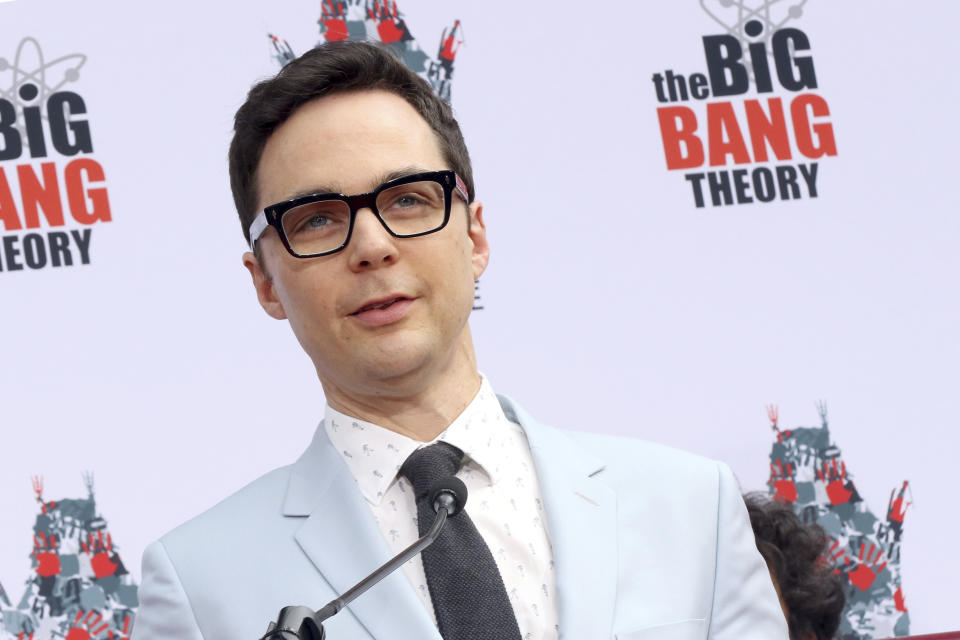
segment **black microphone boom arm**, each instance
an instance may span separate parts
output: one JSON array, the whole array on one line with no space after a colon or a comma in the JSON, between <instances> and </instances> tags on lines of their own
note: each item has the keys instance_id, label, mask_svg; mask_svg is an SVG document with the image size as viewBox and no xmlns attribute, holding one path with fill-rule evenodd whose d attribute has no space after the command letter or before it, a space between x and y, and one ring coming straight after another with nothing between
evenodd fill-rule
<instances>
[{"instance_id":1,"label":"black microphone boom arm","mask_svg":"<svg viewBox=\"0 0 960 640\"><path fill-rule=\"evenodd\" d=\"M441 531L447 520L447 509L442 507L438 511L435 519L428 532L378 569L372 574L344 593L327 604L317 612L315 616L318 621L323 621L337 613L350 602L376 584L392 572L433 543Z\"/></svg>"}]
</instances>

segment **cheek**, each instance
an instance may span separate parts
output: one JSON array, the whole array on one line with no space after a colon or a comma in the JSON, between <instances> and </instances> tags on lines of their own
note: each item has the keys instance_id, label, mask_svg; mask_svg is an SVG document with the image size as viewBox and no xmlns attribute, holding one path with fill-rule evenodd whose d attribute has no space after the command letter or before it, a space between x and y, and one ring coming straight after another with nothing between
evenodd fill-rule
<instances>
[{"instance_id":1,"label":"cheek","mask_svg":"<svg viewBox=\"0 0 960 640\"><path fill-rule=\"evenodd\" d=\"M329 292L324 292L315 279L301 278L277 287L278 295L292 325L305 328L328 327L336 315L332 304L329 299Z\"/></svg>"},{"instance_id":2,"label":"cheek","mask_svg":"<svg viewBox=\"0 0 960 640\"><path fill-rule=\"evenodd\" d=\"M454 235L456 239L454 252L458 269L472 275L473 244L462 221L461 224L456 227Z\"/></svg>"},{"instance_id":3,"label":"cheek","mask_svg":"<svg viewBox=\"0 0 960 640\"><path fill-rule=\"evenodd\" d=\"M475 292L471 246L466 236L458 245L455 253L451 258L450 262L445 272L446 282L446 314L452 318L455 325L459 326L466 323L473 308Z\"/></svg>"},{"instance_id":4,"label":"cheek","mask_svg":"<svg viewBox=\"0 0 960 640\"><path fill-rule=\"evenodd\" d=\"M468 237L464 237L447 246L443 259L437 260L434 267L438 278L443 281L444 294L451 302L458 301L465 293L469 293L472 299L473 280L473 269L471 247Z\"/></svg>"}]
</instances>

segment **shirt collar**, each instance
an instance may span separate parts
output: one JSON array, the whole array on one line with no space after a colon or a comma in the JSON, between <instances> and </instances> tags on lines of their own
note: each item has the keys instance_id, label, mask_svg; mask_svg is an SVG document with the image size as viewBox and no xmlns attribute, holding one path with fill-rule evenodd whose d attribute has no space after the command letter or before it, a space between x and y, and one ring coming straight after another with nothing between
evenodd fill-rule
<instances>
[{"instance_id":1,"label":"shirt collar","mask_svg":"<svg viewBox=\"0 0 960 640\"><path fill-rule=\"evenodd\" d=\"M327 404L325 412L324 427L330 440L354 476L362 493L369 502L378 505L394 480L403 462L418 448L432 443L423 443L370 422L351 417L332 408ZM497 482L500 469L498 452L508 442L510 425L487 378L481 375L481 388L465 409L433 442L444 441L459 448L489 476L491 483Z\"/></svg>"}]
</instances>

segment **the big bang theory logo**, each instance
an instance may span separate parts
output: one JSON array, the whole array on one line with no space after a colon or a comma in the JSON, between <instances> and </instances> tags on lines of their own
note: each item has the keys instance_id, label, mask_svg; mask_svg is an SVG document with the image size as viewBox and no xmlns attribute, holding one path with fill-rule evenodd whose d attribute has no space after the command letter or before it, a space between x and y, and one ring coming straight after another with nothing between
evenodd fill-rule
<instances>
[{"instance_id":1,"label":"the big bang theory logo","mask_svg":"<svg viewBox=\"0 0 960 640\"><path fill-rule=\"evenodd\" d=\"M0 185L0 224L4 233L0 237L0 271L9 272L89 264L93 225L112 220L103 167L94 157L91 129L85 102L80 93L62 88L68 83L75 82L85 61L85 55L74 53L46 63L36 39L26 38L18 45L14 63L0 57Z\"/></svg>"},{"instance_id":2,"label":"the big bang theory logo","mask_svg":"<svg viewBox=\"0 0 960 640\"><path fill-rule=\"evenodd\" d=\"M739 18L724 34L703 36L702 40L706 70L685 75L669 69L651 76L658 106L657 112L668 171L684 171L683 178L689 183L695 207L741 204L817 197L818 163L813 160L838 154L827 101L819 93L810 39L798 28L780 28L756 11L753 19Z\"/></svg>"}]
</instances>

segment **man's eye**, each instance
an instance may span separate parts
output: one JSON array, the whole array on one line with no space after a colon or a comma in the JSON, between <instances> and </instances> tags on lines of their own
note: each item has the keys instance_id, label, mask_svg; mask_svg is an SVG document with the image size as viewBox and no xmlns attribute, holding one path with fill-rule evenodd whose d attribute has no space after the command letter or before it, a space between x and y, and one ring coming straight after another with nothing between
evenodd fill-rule
<instances>
[{"instance_id":1,"label":"man's eye","mask_svg":"<svg viewBox=\"0 0 960 640\"><path fill-rule=\"evenodd\" d=\"M323 230L330 225L331 221L328 216L318 215L313 215L304 218L293 227L293 232L298 233L315 232L313 231Z\"/></svg>"},{"instance_id":2,"label":"man's eye","mask_svg":"<svg viewBox=\"0 0 960 640\"><path fill-rule=\"evenodd\" d=\"M400 197L395 201L394 205L402 208L406 208L416 206L422 204L422 200L416 196L412 194L408 194Z\"/></svg>"}]
</instances>

